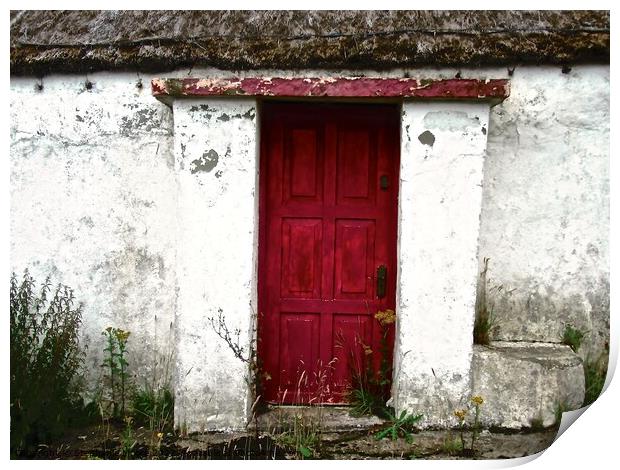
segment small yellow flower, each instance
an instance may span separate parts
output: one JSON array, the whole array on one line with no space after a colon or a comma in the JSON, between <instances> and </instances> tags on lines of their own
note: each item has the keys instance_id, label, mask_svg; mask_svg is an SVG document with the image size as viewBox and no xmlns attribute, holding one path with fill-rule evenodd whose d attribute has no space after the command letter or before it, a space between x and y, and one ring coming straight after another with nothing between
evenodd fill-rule
<instances>
[{"instance_id":1,"label":"small yellow flower","mask_svg":"<svg viewBox=\"0 0 620 470\"><path fill-rule=\"evenodd\" d=\"M473 396L471 399L472 403L473 403L478 406L483 404L484 402L483 398L481 396L477 395L478 396Z\"/></svg>"},{"instance_id":2,"label":"small yellow flower","mask_svg":"<svg viewBox=\"0 0 620 470\"><path fill-rule=\"evenodd\" d=\"M385 326L394 323L396 318L394 310L390 309L386 309L385 311L378 311L375 315L375 319L383 326Z\"/></svg>"},{"instance_id":3,"label":"small yellow flower","mask_svg":"<svg viewBox=\"0 0 620 470\"><path fill-rule=\"evenodd\" d=\"M462 422L465 418L468 412L468 410L466 409L460 409L462 410L458 410L454 411L454 416L458 418Z\"/></svg>"},{"instance_id":4,"label":"small yellow flower","mask_svg":"<svg viewBox=\"0 0 620 470\"><path fill-rule=\"evenodd\" d=\"M161 440L163 437L163 433L161 432L157 433L158 440L159 439Z\"/></svg>"},{"instance_id":5,"label":"small yellow flower","mask_svg":"<svg viewBox=\"0 0 620 470\"><path fill-rule=\"evenodd\" d=\"M119 342L125 343L130 335L130 332L122 330L123 329L116 329L115 328L114 333L116 337Z\"/></svg>"}]
</instances>

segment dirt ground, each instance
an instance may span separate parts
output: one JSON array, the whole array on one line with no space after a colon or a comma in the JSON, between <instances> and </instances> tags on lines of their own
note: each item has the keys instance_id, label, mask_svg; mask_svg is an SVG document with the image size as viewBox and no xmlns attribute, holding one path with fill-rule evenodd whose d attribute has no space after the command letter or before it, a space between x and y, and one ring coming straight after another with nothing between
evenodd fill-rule
<instances>
[{"instance_id":1,"label":"dirt ground","mask_svg":"<svg viewBox=\"0 0 620 470\"><path fill-rule=\"evenodd\" d=\"M125 424L107 422L73 430L64 437L49 445L42 445L28 455L21 457L28 459L235 459L251 460L308 458L325 459L507 459L535 454L549 447L557 435L557 427L537 431L527 430L509 432L500 430L482 430L475 440L473 452L471 448L471 431L466 431L463 436L466 446L465 451L460 450L460 434L458 430L425 430L412 433L409 443L403 436L395 440L388 438L377 440L377 433L386 425L376 418L367 418L365 422L340 416L326 416L320 433L320 437L304 456L294 444L282 439L282 432L273 427L268 415L255 426L249 427L247 432L193 434L185 437L171 432L159 436L142 427L132 429L131 435L127 437Z\"/></svg>"}]
</instances>

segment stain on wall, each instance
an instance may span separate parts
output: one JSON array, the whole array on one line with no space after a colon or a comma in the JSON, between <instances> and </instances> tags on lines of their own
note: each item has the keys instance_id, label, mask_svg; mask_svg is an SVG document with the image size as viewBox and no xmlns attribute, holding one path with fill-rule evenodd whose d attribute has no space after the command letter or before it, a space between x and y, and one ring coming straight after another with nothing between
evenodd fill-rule
<instances>
[{"instance_id":1,"label":"stain on wall","mask_svg":"<svg viewBox=\"0 0 620 470\"><path fill-rule=\"evenodd\" d=\"M44 78L45 87L35 92L30 78L13 79L11 85L10 172L11 192L11 268L20 275L27 266L38 281L50 274L53 282L61 282L71 286L84 307L81 341L86 347L87 384L91 392L101 385L103 342L102 330L109 325L131 331L128 357L130 374L140 383L147 377L165 380L165 361L171 371L170 359L176 298L175 244L173 230L176 218L176 187L173 165L172 113L170 109L151 97L148 90L136 90L134 74L98 74L91 79L96 85L91 92L83 92L83 78L75 76L53 76Z\"/></svg>"},{"instance_id":2,"label":"stain on wall","mask_svg":"<svg viewBox=\"0 0 620 470\"><path fill-rule=\"evenodd\" d=\"M535 67L517 68L511 80L511 97L503 103L492 109L489 129L481 222L480 257L490 257L488 277L490 293L489 298L496 319L495 338L503 340L559 342L567 323L587 333L580 354L584 357L589 353L595 356L604 351L609 339L609 68L604 66L576 66L569 75L554 67Z\"/></svg>"},{"instance_id":3,"label":"stain on wall","mask_svg":"<svg viewBox=\"0 0 620 470\"><path fill-rule=\"evenodd\" d=\"M209 172L213 170L217 165L219 158L218 154L215 150L211 149L204 152L201 158L195 160L191 162L190 167L190 172L193 174L199 172Z\"/></svg>"},{"instance_id":4,"label":"stain on wall","mask_svg":"<svg viewBox=\"0 0 620 470\"><path fill-rule=\"evenodd\" d=\"M423 132L418 136L418 140L424 145L426 145L432 147L435 142L435 137L433 133L427 130Z\"/></svg>"}]
</instances>

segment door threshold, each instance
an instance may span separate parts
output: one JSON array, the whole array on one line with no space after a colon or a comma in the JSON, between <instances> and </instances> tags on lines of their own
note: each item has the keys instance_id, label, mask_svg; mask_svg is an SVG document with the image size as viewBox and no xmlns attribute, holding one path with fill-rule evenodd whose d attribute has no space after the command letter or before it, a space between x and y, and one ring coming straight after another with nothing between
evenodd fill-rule
<instances>
[{"instance_id":1,"label":"door threshold","mask_svg":"<svg viewBox=\"0 0 620 470\"><path fill-rule=\"evenodd\" d=\"M322 432L338 432L361 431L383 425L383 420L375 416L367 416L355 417L350 414L351 406L325 405L318 406L278 405L268 405L267 410L257 416L256 421L252 420L247 428L264 432L281 432L293 426L296 419L302 421L304 425L320 426Z\"/></svg>"}]
</instances>

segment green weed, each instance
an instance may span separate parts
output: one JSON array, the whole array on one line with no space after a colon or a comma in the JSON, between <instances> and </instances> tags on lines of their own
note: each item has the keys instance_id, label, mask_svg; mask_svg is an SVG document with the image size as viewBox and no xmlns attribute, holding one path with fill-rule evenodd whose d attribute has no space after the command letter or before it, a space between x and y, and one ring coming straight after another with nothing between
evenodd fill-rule
<instances>
[{"instance_id":1,"label":"green weed","mask_svg":"<svg viewBox=\"0 0 620 470\"><path fill-rule=\"evenodd\" d=\"M388 411L389 419L386 428L376 434L375 439L379 440L390 437L393 441L403 436L408 443L413 443L413 437L412 432L414 431L415 425L418 421L422 419L423 415L421 414L416 415L407 413L404 409L398 417L394 414Z\"/></svg>"},{"instance_id":2,"label":"green weed","mask_svg":"<svg viewBox=\"0 0 620 470\"><path fill-rule=\"evenodd\" d=\"M391 369L389 359L389 334L391 326L395 321L395 312L390 309L379 311L374 315L381 329L381 335L378 353L379 357L379 366L377 371L374 367L372 357L375 352L358 338L354 347L349 350L351 374L351 386L348 393L348 401L351 405L351 415L355 416L374 415L384 419L390 418L389 411L385 404L388 398L391 382ZM339 338L338 342L343 348L346 342L343 338Z\"/></svg>"},{"instance_id":3,"label":"green weed","mask_svg":"<svg viewBox=\"0 0 620 470\"><path fill-rule=\"evenodd\" d=\"M120 445L119 454L120 458L127 460L133 458L133 450L137 442L134 436L132 425L133 417L125 417L125 428L121 434L120 439L121 447Z\"/></svg>"},{"instance_id":4,"label":"green weed","mask_svg":"<svg viewBox=\"0 0 620 470\"><path fill-rule=\"evenodd\" d=\"M492 311L492 307L489 305L487 297L488 284L487 277L489 258L483 258L484 268L480 275L480 282L481 286L478 291L478 295L476 299L476 310L473 334L473 338L474 344L489 345L492 330L495 325L495 318ZM498 292L502 290L503 286L496 286Z\"/></svg>"},{"instance_id":5,"label":"green weed","mask_svg":"<svg viewBox=\"0 0 620 470\"><path fill-rule=\"evenodd\" d=\"M567 324L563 333L562 343L569 346L576 354L581 346L581 343L585 335L585 333L569 324Z\"/></svg>"},{"instance_id":6,"label":"green weed","mask_svg":"<svg viewBox=\"0 0 620 470\"><path fill-rule=\"evenodd\" d=\"M601 394L605 383L608 365L608 357L607 352L603 353L595 360L588 358L584 361L585 389L585 394L583 406L587 406L593 403Z\"/></svg>"},{"instance_id":7,"label":"green weed","mask_svg":"<svg viewBox=\"0 0 620 470\"><path fill-rule=\"evenodd\" d=\"M62 434L68 426L80 423L85 419L82 413L83 403L81 396L81 370L84 356L79 344L78 335L82 317L82 304L76 306L73 291L68 287L60 284L53 290L48 276L37 292L34 280L26 270L20 283L13 272L10 281L10 441L11 456L16 457L32 449L36 446Z\"/></svg>"},{"instance_id":8,"label":"green weed","mask_svg":"<svg viewBox=\"0 0 620 470\"><path fill-rule=\"evenodd\" d=\"M106 346L104 349L106 356L102 365L107 371L107 377L110 387L110 395L112 406L112 417L117 418L126 416L125 409L127 394L128 376L127 369L128 363L126 359L127 342L131 332L116 328L108 327L102 333L106 338Z\"/></svg>"}]
</instances>

